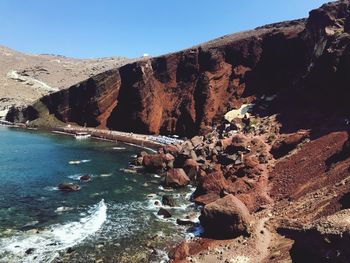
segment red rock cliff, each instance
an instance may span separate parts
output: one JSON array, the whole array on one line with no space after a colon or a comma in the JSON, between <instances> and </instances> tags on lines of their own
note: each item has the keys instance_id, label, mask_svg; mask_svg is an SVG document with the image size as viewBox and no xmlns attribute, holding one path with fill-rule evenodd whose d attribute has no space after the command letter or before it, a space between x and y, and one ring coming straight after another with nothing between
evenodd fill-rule
<instances>
[{"instance_id":1,"label":"red rock cliff","mask_svg":"<svg viewBox=\"0 0 350 263\"><path fill-rule=\"evenodd\" d=\"M348 46L350 39L349 4L346 0L331 3L311 12L308 20L299 20L274 24L248 31L226 36L186 50L150 59L143 59L120 68L102 73L68 89L42 98L41 102L59 119L65 122L73 122L83 125L144 133L156 134L160 133L167 134L176 133L182 135L190 136L203 131L214 122L222 117L224 113L263 94L288 93L287 99L290 105L291 99L299 101L301 97L308 103L312 101L324 106L324 103L345 107L348 97L347 84L350 80L347 71L350 66L349 61L350 55ZM38 114L29 114L29 119L37 118Z\"/></svg>"}]
</instances>

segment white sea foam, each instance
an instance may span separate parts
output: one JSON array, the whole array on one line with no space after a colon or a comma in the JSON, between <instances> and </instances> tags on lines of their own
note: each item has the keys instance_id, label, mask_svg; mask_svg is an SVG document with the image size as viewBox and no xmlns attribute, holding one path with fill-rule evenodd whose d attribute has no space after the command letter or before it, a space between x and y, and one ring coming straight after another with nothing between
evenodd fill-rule
<instances>
[{"instance_id":1,"label":"white sea foam","mask_svg":"<svg viewBox=\"0 0 350 263\"><path fill-rule=\"evenodd\" d=\"M100 174L101 177L108 177L112 175L112 173L103 173L105 174Z\"/></svg>"},{"instance_id":2,"label":"white sea foam","mask_svg":"<svg viewBox=\"0 0 350 263\"><path fill-rule=\"evenodd\" d=\"M73 208L71 207L60 206L62 207L57 207L55 211L56 213L60 213L73 210Z\"/></svg>"},{"instance_id":3,"label":"white sea foam","mask_svg":"<svg viewBox=\"0 0 350 263\"><path fill-rule=\"evenodd\" d=\"M107 207L103 199L100 202L90 209L86 217L77 222L73 222L61 225L61 224L54 225L43 231L35 234L30 234L26 233L22 235L18 235L8 238L4 238L0 239L0 262L21 262L25 263L34 262L51 262L58 256L58 252L76 245L99 230L105 221L107 216ZM32 249L32 253L26 254L27 249Z\"/></svg>"},{"instance_id":4,"label":"white sea foam","mask_svg":"<svg viewBox=\"0 0 350 263\"><path fill-rule=\"evenodd\" d=\"M123 147L113 147L113 150L124 150L127 148Z\"/></svg>"},{"instance_id":5,"label":"white sea foam","mask_svg":"<svg viewBox=\"0 0 350 263\"><path fill-rule=\"evenodd\" d=\"M149 262L152 263L165 263L170 261L168 260L170 260L167 252L163 250L156 249L157 259Z\"/></svg>"},{"instance_id":6,"label":"white sea foam","mask_svg":"<svg viewBox=\"0 0 350 263\"><path fill-rule=\"evenodd\" d=\"M72 160L68 162L68 163L72 165L76 165L82 163L86 163L92 161L89 159L85 159L81 160Z\"/></svg>"},{"instance_id":7,"label":"white sea foam","mask_svg":"<svg viewBox=\"0 0 350 263\"><path fill-rule=\"evenodd\" d=\"M70 175L67 177L73 180L78 180L79 181L81 176L83 175L81 174L72 174L74 175Z\"/></svg>"},{"instance_id":8,"label":"white sea foam","mask_svg":"<svg viewBox=\"0 0 350 263\"><path fill-rule=\"evenodd\" d=\"M103 228L103 229L99 235L100 238L108 240L112 240L116 238L126 238L135 235L138 231L149 228L150 218L150 214L145 206L145 202L131 202L129 203L109 203L108 208L109 214L106 223Z\"/></svg>"},{"instance_id":9,"label":"white sea foam","mask_svg":"<svg viewBox=\"0 0 350 263\"><path fill-rule=\"evenodd\" d=\"M48 191L58 191L59 190L58 187L50 186L46 186L44 189Z\"/></svg>"}]
</instances>

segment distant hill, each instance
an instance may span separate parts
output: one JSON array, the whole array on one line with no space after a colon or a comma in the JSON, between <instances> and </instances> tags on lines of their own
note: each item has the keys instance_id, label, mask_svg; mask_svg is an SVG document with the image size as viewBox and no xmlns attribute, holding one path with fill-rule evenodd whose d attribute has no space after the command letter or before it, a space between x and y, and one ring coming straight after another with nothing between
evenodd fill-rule
<instances>
[{"instance_id":1,"label":"distant hill","mask_svg":"<svg viewBox=\"0 0 350 263\"><path fill-rule=\"evenodd\" d=\"M33 54L27 54L19 52L4 46L0 46L0 118L4 115L8 108L12 106L22 106L30 104L41 97L51 92L67 88L94 75L112 68L121 66L130 61L127 57L112 57L92 59L79 59L71 58L59 55L51 55L43 54L39 55Z\"/></svg>"}]
</instances>

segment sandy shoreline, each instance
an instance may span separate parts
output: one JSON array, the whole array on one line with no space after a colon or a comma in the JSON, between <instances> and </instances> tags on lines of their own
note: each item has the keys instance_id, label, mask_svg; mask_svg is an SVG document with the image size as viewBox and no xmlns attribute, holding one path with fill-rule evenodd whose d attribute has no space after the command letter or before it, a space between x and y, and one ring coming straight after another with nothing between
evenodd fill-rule
<instances>
[{"instance_id":1,"label":"sandy shoreline","mask_svg":"<svg viewBox=\"0 0 350 263\"><path fill-rule=\"evenodd\" d=\"M116 131L91 128L75 127L65 127L63 128L59 128L54 130L53 132L64 133L70 135L74 135L78 132L85 132L89 134L96 139L105 140L115 142L121 142L145 148L157 149L168 144L177 143L181 141L181 140L160 136L147 135Z\"/></svg>"},{"instance_id":2,"label":"sandy shoreline","mask_svg":"<svg viewBox=\"0 0 350 263\"><path fill-rule=\"evenodd\" d=\"M73 136L79 132L84 132L90 134L92 138L100 140L115 142L121 142L142 148L152 150L157 150L159 148L168 144L176 144L182 142L182 140L177 139L164 136L147 135L116 131L91 128L79 127L76 126L72 127L57 127L48 131L55 133ZM1 125L0 122L0 126L11 128L18 128L30 130L43 130L45 129L35 128L29 127L23 124L17 125L16 123L12 124Z\"/></svg>"}]
</instances>

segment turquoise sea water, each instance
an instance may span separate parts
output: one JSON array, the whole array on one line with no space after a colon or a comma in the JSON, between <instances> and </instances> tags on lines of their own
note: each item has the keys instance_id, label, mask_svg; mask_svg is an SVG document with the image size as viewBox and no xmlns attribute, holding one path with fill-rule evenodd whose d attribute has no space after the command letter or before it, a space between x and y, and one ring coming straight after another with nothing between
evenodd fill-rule
<instances>
[{"instance_id":1,"label":"turquoise sea water","mask_svg":"<svg viewBox=\"0 0 350 263\"><path fill-rule=\"evenodd\" d=\"M119 169L128 168L128 163L140 148L119 143L104 142L91 139L79 141L67 136L35 131L31 132L19 130L0 128L0 262L97 262L160 262L166 258L164 251L171 245L187 236L186 229L175 224L175 219L196 211L188 201L189 187L177 193L159 187L160 177L152 174L137 174L125 173ZM182 205L169 210L175 215L170 219L166 220L157 216L158 206L154 204L156 200L160 200L163 194L171 195ZM63 182L73 182L82 186L79 192L64 193L57 190L57 185ZM92 181L84 183L79 181L79 176L86 174L92 175ZM80 164L68 164L73 160L80 160Z\"/></svg>"}]
</instances>

